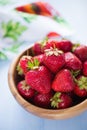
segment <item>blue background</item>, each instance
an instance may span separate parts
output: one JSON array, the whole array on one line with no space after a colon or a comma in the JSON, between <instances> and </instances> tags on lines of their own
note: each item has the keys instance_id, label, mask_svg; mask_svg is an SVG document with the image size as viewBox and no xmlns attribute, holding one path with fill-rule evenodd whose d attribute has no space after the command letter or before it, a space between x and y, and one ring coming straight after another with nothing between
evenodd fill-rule
<instances>
[{"instance_id":1,"label":"blue background","mask_svg":"<svg viewBox=\"0 0 87 130\"><path fill-rule=\"evenodd\" d=\"M10 65L11 61L0 61L0 130L87 130L87 112L85 112L80 115L70 119L64 120L51 120L40 118L29 113L22 108L16 101L12 95L9 89L8 84L7 78L9 65ZM61 12L61 13L67 20L77 32L76 31L75 37L80 41L84 43L87 43L87 0L48 0L46 1L48 2Z\"/></svg>"}]
</instances>

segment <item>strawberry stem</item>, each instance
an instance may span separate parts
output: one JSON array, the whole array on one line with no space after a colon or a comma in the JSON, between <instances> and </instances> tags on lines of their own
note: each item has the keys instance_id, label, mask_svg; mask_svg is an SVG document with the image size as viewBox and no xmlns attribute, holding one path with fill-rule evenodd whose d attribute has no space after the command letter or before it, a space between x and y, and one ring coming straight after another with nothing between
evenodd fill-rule
<instances>
[{"instance_id":1,"label":"strawberry stem","mask_svg":"<svg viewBox=\"0 0 87 130\"><path fill-rule=\"evenodd\" d=\"M21 65L17 65L16 71L17 70L19 75L22 75L23 74L23 70L22 69L20 66Z\"/></svg>"},{"instance_id":2,"label":"strawberry stem","mask_svg":"<svg viewBox=\"0 0 87 130\"><path fill-rule=\"evenodd\" d=\"M37 69L38 68L40 63L38 59L34 59L33 61L28 61L28 68L31 69Z\"/></svg>"},{"instance_id":3,"label":"strawberry stem","mask_svg":"<svg viewBox=\"0 0 87 130\"><path fill-rule=\"evenodd\" d=\"M74 52L76 48L80 46L80 44L79 43L75 43L74 45L73 43L72 52Z\"/></svg>"},{"instance_id":4,"label":"strawberry stem","mask_svg":"<svg viewBox=\"0 0 87 130\"><path fill-rule=\"evenodd\" d=\"M49 38L47 37L45 37L41 42L42 47L45 46Z\"/></svg>"},{"instance_id":5,"label":"strawberry stem","mask_svg":"<svg viewBox=\"0 0 87 130\"><path fill-rule=\"evenodd\" d=\"M56 48L49 47L51 48L49 49L47 49L45 50L46 56L50 56L53 55L57 56L64 53L62 52L64 51L59 50Z\"/></svg>"},{"instance_id":6,"label":"strawberry stem","mask_svg":"<svg viewBox=\"0 0 87 130\"><path fill-rule=\"evenodd\" d=\"M87 77L84 76L80 77L77 81L77 85L81 88L79 89L83 89L87 90Z\"/></svg>"},{"instance_id":7,"label":"strawberry stem","mask_svg":"<svg viewBox=\"0 0 87 130\"><path fill-rule=\"evenodd\" d=\"M52 97L50 101L51 101L51 106L55 108L58 108L58 104L63 101L60 99L61 93L60 92L56 92L53 97Z\"/></svg>"}]
</instances>

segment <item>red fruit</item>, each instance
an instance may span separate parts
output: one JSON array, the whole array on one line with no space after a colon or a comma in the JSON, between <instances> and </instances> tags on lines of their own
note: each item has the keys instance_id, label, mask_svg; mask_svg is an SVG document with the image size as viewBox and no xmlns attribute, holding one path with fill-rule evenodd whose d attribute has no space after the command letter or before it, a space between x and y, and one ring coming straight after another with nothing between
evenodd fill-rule
<instances>
[{"instance_id":1,"label":"red fruit","mask_svg":"<svg viewBox=\"0 0 87 130\"><path fill-rule=\"evenodd\" d=\"M47 49L53 48L57 48L57 45L58 41L54 40L48 40L47 42L43 47L43 51L45 51Z\"/></svg>"},{"instance_id":2,"label":"red fruit","mask_svg":"<svg viewBox=\"0 0 87 130\"><path fill-rule=\"evenodd\" d=\"M57 48L65 52L71 51L72 49L72 45L73 45L71 41L66 40L62 40L57 43Z\"/></svg>"},{"instance_id":3,"label":"red fruit","mask_svg":"<svg viewBox=\"0 0 87 130\"><path fill-rule=\"evenodd\" d=\"M74 89L75 83L74 85L73 77L71 73L68 69L63 69L59 72L58 72L53 81L52 85L52 89L57 92L70 92Z\"/></svg>"},{"instance_id":4,"label":"red fruit","mask_svg":"<svg viewBox=\"0 0 87 130\"><path fill-rule=\"evenodd\" d=\"M26 99L28 100L32 98L34 96L35 92L35 90L33 90L30 86L26 84L25 80L21 81L20 81L17 86L18 91L21 95L22 96Z\"/></svg>"},{"instance_id":5,"label":"red fruit","mask_svg":"<svg viewBox=\"0 0 87 130\"><path fill-rule=\"evenodd\" d=\"M51 48L46 50L45 51L43 63L49 68L51 72L56 73L63 67L65 63L64 56L62 53L64 53L56 48Z\"/></svg>"},{"instance_id":6,"label":"red fruit","mask_svg":"<svg viewBox=\"0 0 87 130\"><path fill-rule=\"evenodd\" d=\"M87 62L86 60L83 64L83 75L86 76L87 76Z\"/></svg>"},{"instance_id":7,"label":"red fruit","mask_svg":"<svg viewBox=\"0 0 87 130\"><path fill-rule=\"evenodd\" d=\"M78 70L81 70L82 68L82 64L78 57L76 57L73 53L69 52L68 52L66 53L65 54L65 65L67 68L71 70L76 70L74 71Z\"/></svg>"},{"instance_id":8,"label":"red fruit","mask_svg":"<svg viewBox=\"0 0 87 130\"><path fill-rule=\"evenodd\" d=\"M28 62L31 61L32 57L30 56L23 56L20 60L17 66L17 70L19 75L25 75L29 69L28 66Z\"/></svg>"},{"instance_id":9,"label":"red fruit","mask_svg":"<svg viewBox=\"0 0 87 130\"><path fill-rule=\"evenodd\" d=\"M69 95L72 99L75 98L75 95L73 91L69 92L65 94Z\"/></svg>"},{"instance_id":10,"label":"red fruit","mask_svg":"<svg viewBox=\"0 0 87 130\"><path fill-rule=\"evenodd\" d=\"M44 55L42 54L39 55L35 56L34 55L33 59L37 59L40 63L41 66L43 63L43 61Z\"/></svg>"},{"instance_id":11,"label":"red fruit","mask_svg":"<svg viewBox=\"0 0 87 130\"><path fill-rule=\"evenodd\" d=\"M52 93L50 92L51 93L43 94L37 94L34 98L34 104L37 106L44 108L50 108L50 103L51 103L50 99L52 98Z\"/></svg>"},{"instance_id":12,"label":"red fruit","mask_svg":"<svg viewBox=\"0 0 87 130\"><path fill-rule=\"evenodd\" d=\"M37 55L42 54L41 43L37 42L37 44L36 42L32 48L34 55Z\"/></svg>"},{"instance_id":13,"label":"red fruit","mask_svg":"<svg viewBox=\"0 0 87 130\"><path fill-rule=\"evenodd\" d=\"M42 41L36 42L32 48L32 50L35 56L36 55L43 54L44 52L43 51L43 47L47 44L48 38L43 39Z\"/></svg>"},{"instance_id":14,"label":"red fruit","mask_svg":"<svg viewBox=\"0 0 87 130\"><path fill-rule=\"evenodd\" d=\"M60 34L59 34L55 32L51 32L47 34L48 39L49 38L60 37Z\"/></svg>"},{"instance_id":15,"label":"red fruit","mask_svg":"<svg viewBox=\"0 0 87 130\"><path fill-rule=\"evenodd\" d=\"M87 77L83 76L79 76L81 77L77 78L76 85L75 84L74 92L77 96L82 97L87 97Z\"/></svg>"},{"instance_id":16,"label":"red fruit","mask_svg":"<svg viewBox=\"0 0 87 130\"><path fill-rule=\"evenodd\" d=\"M55 94L51 100L51 105L53 108L62 109L67 108L71 106L72 106L72 101L71 97L66 94L58 92L56 93Z\"/></svg>"},{"instance_id":17,"label":"red fruit","mask_svg":"<svg viewBox=\"0 0 87 130\"><path fill-rule=\"evenodd\" d=\"M27 73L25 76L26 83L32 87L32 88L38 92L43 94L48 93L50 92L51 88L51 75L49 70L44 66L41 66L37 67L39 66L35 66L31 68L33 69L28 72Z\"/></svg>"},{"instance_id":18,"label":"red fruit","mask_svg":"<svg viewBox=\"0 0 87 130\"><path fill-rule=\"evenodd\" d=\"M77 47L74 51L74 54L83 62L87 60L87 46L81 46Z\"/></svg>"}]
</instances>

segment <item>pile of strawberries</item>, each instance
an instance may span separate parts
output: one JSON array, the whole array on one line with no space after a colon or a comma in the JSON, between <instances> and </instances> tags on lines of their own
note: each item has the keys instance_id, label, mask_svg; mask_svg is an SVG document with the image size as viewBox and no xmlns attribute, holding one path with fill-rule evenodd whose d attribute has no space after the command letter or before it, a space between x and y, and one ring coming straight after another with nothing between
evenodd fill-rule
<instances>
[{"instance_id":1,"label":"pile of strawberries","mask_svg":"<svg viewBox=\"0 0 87 130\"><path fill-rule=\"evenodd\" d=\"M71 41L67 40L59 40L61 41L53 40L48 40L50 39L46 40L35 43L31 49L32 53L32 55L27 56L22 56L17 66L17 72L19 77L21 77L21 81L17 84L17 89L21 96L26 100L35 105L39 107L50 109L62 109L70 107L77 104L81 102L87 98L87 46L85 46L77 44L73 44Z\"/></svg>"}]
</instances>

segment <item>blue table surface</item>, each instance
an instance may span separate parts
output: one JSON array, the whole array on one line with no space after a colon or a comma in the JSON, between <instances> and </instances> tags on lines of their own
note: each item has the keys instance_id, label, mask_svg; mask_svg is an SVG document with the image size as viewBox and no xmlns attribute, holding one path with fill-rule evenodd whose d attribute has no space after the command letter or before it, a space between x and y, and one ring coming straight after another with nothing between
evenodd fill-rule
<instances>
[{"instance_id":1,"label":"blue table surface","mask_svg":"<svg viewBox=\"0 0 87 130\"><path fill-rule=\"evenodd\" d=\"M12 95L9 89L7 76L8 74L8 69L11 62L11 60L7 61L0 61L0 130L87 130L87 112L85 112L80 115L69 119L63 120L50 120L38 117L24 110L17 102ZM87 1L85 0L71 0L73 1L67 0L47 0L47 2L48 2L61 12L61 13L68 21L77 32L76 33L75 37L81 41L82 42L86 43L87 41L87 33L86 35L87 29ZM31 0L33 1L35 0Z\"/></svg>"}]
</instances>

